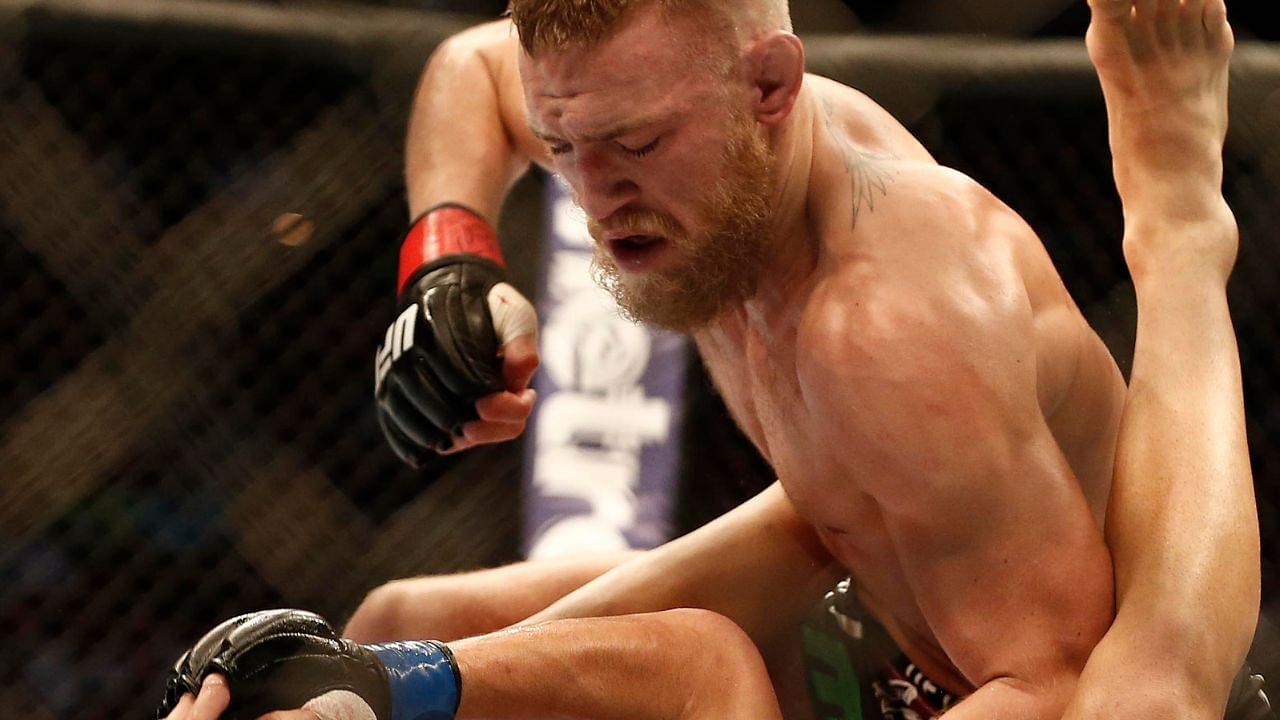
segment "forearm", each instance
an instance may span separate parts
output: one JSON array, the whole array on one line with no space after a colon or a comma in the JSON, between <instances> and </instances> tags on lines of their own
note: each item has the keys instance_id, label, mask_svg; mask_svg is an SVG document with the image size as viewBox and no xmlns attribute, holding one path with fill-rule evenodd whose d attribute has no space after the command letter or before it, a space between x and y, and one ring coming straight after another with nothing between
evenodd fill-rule
<instances>
[{"instance_id":1,"label":"forearm","mask_svg":"<svg viewBox=\"0 0 1280 720\"><path fill-rule=\"evenodd\" d=\"M796 515L780 486L776 485L708 526L611 570L527 621L534 622L557 618L612 616L686 607L712 610L737 622L760 647L771 647L783 633L793 632L797 623L844 573L821 544L811 526Z\"/></svg>"},{"instance_id":2,"label":"forearm","mask_svg":"<svg viewBox=\"0 0 1280 720\"><path fill-rule=\"evenodd\" d=\"M447 40L433 53L418 88L411 115L406 146L406 182L411 215L415 217L441 203L458 203L468 206L495 224L505 195L511 184L528 168L532 149L525 138L523 103L516 66L516 42L508 22L496 22L473 28Z\"/></svg>"}]
</instances>

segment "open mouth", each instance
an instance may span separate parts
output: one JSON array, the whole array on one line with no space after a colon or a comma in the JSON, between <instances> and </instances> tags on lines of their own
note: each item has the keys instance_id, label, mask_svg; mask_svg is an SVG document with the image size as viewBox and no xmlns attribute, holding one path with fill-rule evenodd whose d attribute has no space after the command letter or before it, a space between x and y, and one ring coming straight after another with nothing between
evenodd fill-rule
<instances>
[{"instance_id":1,"label":"open mouth","mask_svg":"<svg viewBox=\"0 0 1280 720\"><path fill-rule=\"evenodd\" d=\"M669 242L661 236L649 235L629 235L608 240L608 247L621 269L633 272L638 272L652 269L663 253L669 246Z\"/></svg>"}]
</instances>

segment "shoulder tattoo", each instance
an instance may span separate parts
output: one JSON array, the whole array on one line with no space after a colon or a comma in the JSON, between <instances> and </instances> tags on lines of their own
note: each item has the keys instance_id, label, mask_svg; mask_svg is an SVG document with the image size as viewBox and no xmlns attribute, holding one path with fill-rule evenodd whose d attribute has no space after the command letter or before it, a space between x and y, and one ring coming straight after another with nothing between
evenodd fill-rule
<instances>
[{"instance_id":1,"label":"shoulder tattoo","mask_svg":"<svg viewBox=\"0 0 1280 720\"><path fill-rule=\"evenodd\" d=\"M896 156L866 152L854 147L847 137L835 127L834 111L829 99L823 97L824 118L830 135L836 142L839 148L851 181L852 197L852 225L856 226L859 217L864 209L868 212L874 212L877 198L887 195L888 187L893 175L886 161L897 160Z\"/></svg>"}]
</instances>

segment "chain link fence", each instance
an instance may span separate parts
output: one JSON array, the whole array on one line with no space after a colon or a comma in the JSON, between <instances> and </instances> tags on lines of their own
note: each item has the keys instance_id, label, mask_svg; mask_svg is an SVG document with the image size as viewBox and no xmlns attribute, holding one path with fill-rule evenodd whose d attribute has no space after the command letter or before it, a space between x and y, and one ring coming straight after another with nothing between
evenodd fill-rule
<instances>
[{"instance_id":1,"label":"chain link fence","mask_svg":"<svg viewBox=\"0 0 1280 720\"><path fill-rule=\"evenodd\" d=\"M370 401L373 352L392 313L395 248L407 217L400 174L403 129L417 75L431 50L464 20L401 8L269 7L238 2L0 2L0 515L0 716L18 718L113 718L151 713L164 671L182 648L219 619L258 607L301 606L343 619L370 588L392 578L515 561L520 540L519 445L479 449L412 473L399 464L381 440ZM1110 175L1101 98L1079 43L979 44L932 40L815 38L810 44L814 70L865 89L907 122L943 162L973 175L1021 212L1042 235L1078 302L1126 367L1133 341L1133 296L1119 253L1121 218ZM1280 547L1280 370L1276 257L1280 257L1280 50L1249 45L1240 51L1226 187L1245 239L1232 299L1241 341L1266 558L1266 598L1274 602ZM695 366L688 403L679 529L695 528L762 488L771 477ZM517 286L535 296L542 178L531 177L509 201L501 231ZM1259 643L1260 663L1275 673L1277 643Z\"/></svg>"}]
</instances>

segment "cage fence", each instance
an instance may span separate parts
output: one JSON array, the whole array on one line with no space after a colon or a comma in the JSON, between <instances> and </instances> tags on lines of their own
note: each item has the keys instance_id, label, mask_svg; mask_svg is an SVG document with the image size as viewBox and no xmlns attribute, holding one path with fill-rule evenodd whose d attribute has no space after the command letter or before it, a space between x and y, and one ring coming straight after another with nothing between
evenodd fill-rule
<instances>
[{"instance_id":1,"label":"cage fence","mask_svg":"<svg viewBox=\"0 0 1280 720\"><path fill-rule=\"evenodd\" d=\"M0 504L0 715L29 718L111 718L152 712L164 670L190 641L221 618L266 606L300 606L342 619L372 587L393 578L494 565L519 558L521 452L517 444L475 450L414 472L400 465L381 440L370 397L373 352L393 312L394 248L407 218L401 174L402 136L417 75L433 47L464 23L456 17L409 10L184 2L22 2L0 1ZM1120 254L1121 214L1112 184L1101 96L1080 44L816 37L809 44L813 69L866 91L906 122L942 162L972 175L1021 213L1040 234L1078 303L1127 370L1133 340L1134 298ZM1249 429L1264 538L1265 606L1274 613L1280 557L1280 337L1277 262L1280 252L1280 48L1245 43L1235 69L1225 191L1242 226L1242 253L1231 296L1244 361ZM735 428L696 362L687 400L678 532L697 528L769 483L768 469ZM536 297L542 178L530 177L516 190L504 213L501 234L517 287ZM1265 621L1254 660L1271 673L1280 672L1280 644Z\"/></svg>"}]
</instances>

